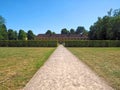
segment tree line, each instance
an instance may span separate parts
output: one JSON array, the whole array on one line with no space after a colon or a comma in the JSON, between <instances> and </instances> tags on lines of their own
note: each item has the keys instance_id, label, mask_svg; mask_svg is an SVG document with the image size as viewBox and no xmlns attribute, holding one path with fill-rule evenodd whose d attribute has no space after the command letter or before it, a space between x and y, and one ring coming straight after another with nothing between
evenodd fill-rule
<instances>
[{"instance_id":1,"label":"tree line","mask_svg":"<svg viewBox=\"0 0 120 90\"><path fill-rule=\"evenodd\" d=\"M87 37L91 40L120 40L120 9L116 9L114 10L110 9L108 12L108 14L102 17L98 17L98 19L94 24L90 26L90 30L88 31L83 27L85 26L78 26L76 30L72 28L69 30L68 30L65 28L61 29L61 34L79 34L89 36ZM23 30L22 29L18 32L12 29L8 29L8 31L5 24L5 20L1 15L0 18L0 40L34 40L35 38L35 34L31 31L33 30L28 30L28 32L26 32ZM47 30L45 34L55 34L57 33L50 31L52 30Z\"/></svg>"},{"instance_id":2,"label":"tree line","mask_svg":"<svg viewBox=\"0 0 120 90\"><path fill-rule=\"evenodd\" d=\"M78 26L76 30L74 29L66 30L68 29L64 28L61 30L61 34L79 34L89 36L87 37L91 40L120 40L120 9L114 9L116 10L111 9L106 13L108 14L102 17L98 17L98 19L94 24L90 26L90 30L88 31L82 26ZM55 34L50 30L49 30L45 33L48 34Z\"/></svg>"},{"instance_id":3,"label":"tree line","mask_svg":"<svg viewBox=\"0 0 120 90\"><path fill-rule=\"evenodd\" d=\"M105 15L105 16L101 18L102 17L98 17L98 20L92 25L91 25L89 33L89 39L94 40L120 40L120 9L112 10L111 8L108 12L108 15Z\"/></svg>"},{"instance_id":4,"label":"tree line","mask_svg":"<svg viewBox=\"0 0 120 90\"><path fill-rule=\"evenodd\" d=\"M25 30L20 29L19 32L16 31L12 29L8 29L7 31L7 28L5 24L5 20L1 15L0 17L0 40L34 40L35 39L35 35L32 30L28 30L28 32L23 31ZM61 30L61 34L75 34L88 35L88 31L82 26L78 26L76 30L74 29L66 30L68 29L64 28ZM55 34L57 33L50 31L52 30L47 30L45 34Z\"/></svg>"},{"instance_id":5,"label":"tree line","mask_svg":"<svg viewBox=\"0 0 120 90\"><path fill-rule=\"evenodd\" d=\"M68 30L65 28L61 29L61 34L75 34L88 35L88 31L83 27L85 26L78 26L76 30L72 28L69 30ZM50 31L52 30L46 30L48 31L44 34L55 34L57 33Z\"/></svg>"},{"instance_id":6,"label":"tree line","mask_svg":"<svg viewBox=\"0 0 120 90\"><path fill-rule=\"evenodd\" d=\"M16 31L12 29L8 29L7 31L7 28L5 24L5 20L1 15L0 18L0 40L34 40L35 36L33 32L31 31L33 30L28 30L28 32L23 31L25 30L20 29L19 32Z\"/></svg>"}]
</instances>

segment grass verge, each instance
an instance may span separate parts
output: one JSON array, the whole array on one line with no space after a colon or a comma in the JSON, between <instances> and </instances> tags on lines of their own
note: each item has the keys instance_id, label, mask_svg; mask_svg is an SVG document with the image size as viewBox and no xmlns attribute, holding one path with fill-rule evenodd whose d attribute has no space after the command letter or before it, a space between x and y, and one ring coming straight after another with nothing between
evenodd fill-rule
<instances>
[{"instance_id":1,"label":"grass verge","mask_svg":"<svg viewBox=\"0 0 120 90\"><path fill-rule=\"evenodd\" d=\"M120 90L120 48L68 48L69 50L81 60L87 64L89 66L97 73L98 73L99 76L104 78L114 89L115 87L115 90Z\"/></svg>"},{"instance_id":2,"label":"grass verge","mask_svg":"<svg viewBox=\"0 0 120 90\"><path fill-rule=\"evenodd\" d=\"M0 90L14 90L23 88L26 84L31 78L35 73L44 63L55 49L56 48L0 48Z\"/></svg>"}]
</instances>

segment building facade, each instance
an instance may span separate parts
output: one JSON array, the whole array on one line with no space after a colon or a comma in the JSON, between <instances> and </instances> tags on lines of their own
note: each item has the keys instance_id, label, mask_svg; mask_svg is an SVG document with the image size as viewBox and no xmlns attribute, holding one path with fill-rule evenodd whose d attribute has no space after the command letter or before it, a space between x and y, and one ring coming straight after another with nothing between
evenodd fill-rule
<instances>
[{"instance_id":1,"label":"building facade","mask_svg":"<svg viewBox=\"0 0 120 90\"><path fill-rule=\"evenodd\" d=\"M87 40L88 38L88 36L87 35L75 34L40 34L36 36L36 39L39 40L56 40L60 41L71 40Z\"/></svg>"}]
</instances>

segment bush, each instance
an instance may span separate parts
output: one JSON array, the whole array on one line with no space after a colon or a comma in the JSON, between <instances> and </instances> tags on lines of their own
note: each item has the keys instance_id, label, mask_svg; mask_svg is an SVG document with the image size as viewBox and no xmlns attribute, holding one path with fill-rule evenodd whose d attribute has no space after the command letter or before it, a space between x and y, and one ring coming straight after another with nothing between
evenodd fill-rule
<instances>
[{"instance_id":1,"label":"bush","mask_svg":"<svg viewBox=\"0 0 120 90\"><path fill-rule=\"evenodd\" d=\"M0 47L56 47L57 45L57 41L42 41L36 40L38 41L34 40L25 41L21 40L8 40L4 41L0 41Z\"/></svg>"},{"instance_id":2,"label":"bush","mask_svg":"<svg viewBox=\"0 0 120 90\"><path fill-rule=\"evenodd\" d=\"M120 40L78 40L80 41L76 40L72 40L74 41L65 41L65 46L68 47L120 47Z\"/></svg>"}]
</instances>

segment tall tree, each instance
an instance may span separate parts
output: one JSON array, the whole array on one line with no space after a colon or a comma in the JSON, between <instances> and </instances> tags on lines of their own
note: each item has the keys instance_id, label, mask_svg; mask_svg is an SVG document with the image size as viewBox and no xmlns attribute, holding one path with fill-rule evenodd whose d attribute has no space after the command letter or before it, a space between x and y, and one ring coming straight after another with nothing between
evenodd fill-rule
<instances>
[{"instance_id":1,"label":"tall tree","mask_svg":"<svg viewBox=\"0 0 120 90\"><path fill-rule=\"evenodd\" d=\"M0 25L0 40L7 40L8 38L6 25L5 24L1 24L3 25Z\"/></svg>"},{"instance_id":2,"label":"tall tree","mask_svg":"<svg viewBox=\"0 0 120 90\"><path fill-rule=\"evenodd\" d=\"M23 30L19 30L18 39L21 40L26 40L27 39L27 35L25 31Z\"/></svg>"},{"instance_id":3,"label":"tall tree","mask_svg":"<svg viewBox=\"0 0 120 90\"><path fill-rule=\"evenodd\" d=\"M86 30L84 30L82 34L83 35L89 36L88 35L88 31Z\"/></svg>"},{"instance_id":4,"label":"tall tree","mask_svg":"<svg viewBox=\"0 0 120 90\"><path fill-rule=\"evenodd\" d=\"M106 16L105 16L102 18L98 18L98 20L90 27L89 36L90 39L99 40L120 40L120 9L116 9L116 11L115 9L112 15L114 16L109 16L111 15L111 10L109 13L110 15Z\"/></svg>"},{"instance_id":5,"label":"tall tree","mask_svg":"<svg viewBox=\"0 0 120 90\"><path fill-rule=\"evenodd\" d=\"M112 18L112 23L111 21L112 25L112 29L113 35L112 39L119 40L120 40L120 16L115 16L117 17Z\"/></svg>"},{"instance_id":6,"label":"tall tree","mask_svg":"<svg viewBox=\"0 0 120 90\"><path fill-rule=\"evenodd\" d=\"M16 41L18 39L18 35L17 31L14 31L15 37L14 37Z\"/></svg>"},{"instance_id":7,"label":"tall tree","mask_svg":"<svg viewBox=\"0 0 120 90\"><path fill-rule=\"evenodd\" d=\"M89 35L92 40L93 39L98 40L96 39L101 40L106 40L107 36L107 29L109 26L109 17L107 16L105 16L102 18L99 17L97 22L94 23L94 25L90 27L90 30ZM90 36L90 35L91 35L92 36Z\"/></svg>"},{"instance_id":8,"label":"tall tree","mask_svg":"<svg viewBox=\"0 0 120 90\"><path fill-rule=\"evenodd\" d=\"M7 29L5 24L5 20L1 15L0 18L0 40L7 40L8 39L7 34Z\"/></svg>"},{"instance_id":9,"label":"tall tree","mask_svg":"<svg viewBox=\"0 0 120 90\"><path fill-rule=\"evenodd\" d=\"M76 30L76 34L82 34L85 29L83 26L78 26Z\"/></svg>"},{"instance_id":10,"label":"tall tree","mask_svg":"<svg viewBox=\"0 0 120 90\"><path fill-rule=\"evenodd\" d=\"M114 12L114 14L112 15L116 16L120 16L120 9L115 9Z\"/></svg>"},{"instance_id":11,"label":"tall tree","mask_svg":"<svg viewBox=\"0 0 120 90\"><path fill-rule=\"evenodd\" d=\"M109 17L113 16L112 15L112 11L113 9L112 8L107 12Z\"/></svg>"},{"instance_id":12,"label":"tall tree","mask_svg":"<svg viewBox=\"0 0 120 90\"><path fill-rule=\"evenodd\" d=\"M0 17L0 25L1 25L5 24L5 20L1 15Z\"/></svg>"},{"instance_id":13,"label":"tall tree","mask_svg":"<svg viewBox=\"0 0 120 90\"><path fill-rule=\"evenodd\" d=\"M57 34L54 32L52 32L52 34Z\"/></svg>"},{"instance_id":14,"label":"tall tree","mask_svg":"<svg viewBox=\"0 0 120 90\"><path fill-rule=\"evenodd\" d=\"M30 30L27 32L27 36L28 40L34 40L35 35L33 34L32 30Z\"/></svg>"},{"instance_id":15,"label":"tall tree","mask_svg":"<svg viewBox=\"0 0 120 90\"><path fill-rule=\"evenodd\" d=\"M69 31L65 28L64 27L61 31L61 34L69 34Z\"/></svg>"},{"instance_id":16,"label":"tall tree","mask_svg":"<svg viewBox=\"0 0 120 90\"><path fill-rule=\"evenodd\" d=\"M8 40L14 40L14 35L15 35L13 30L12 29L8 29Z\"/></svg>"},{"instance_id":17,"label":"tall tree","mask_svg":"<svg viewBox=\"0 0 120 90\"><path fill-rule=\"evenodd\" d=\"M70 34L75 34L75 30L74 29L70 29Z\"/></svg>"},{"instance_id":18,"label":"tall tree","mask_svg":"<svg viewBox=\"0 0 120 90\"><path fill-rule=\"evenodd\" d=\"M52 34L52 31L50 30L46 30L48 31L44 34Z\"/></svg>"},{"instance_id":19,"label":"tall tree","mask_svg":"<svg viewBox=\"0 0 120 90\"><path fill-rule=\"evenodd\" d=\"M8 40L17 40L17 32L11 29L8 29Z\"/></svg>"},{"instance_id":20,"label":"tall tree","mask_svg":"<svg viewBox=\"0 0 120 90\"><path fill-rule=\"evenodd\" d=\"M90 28L89 35L88 33L89 39L93 40L97 40L97 31L95 26L93 24Z\"/></svg>"}]
</instances>

